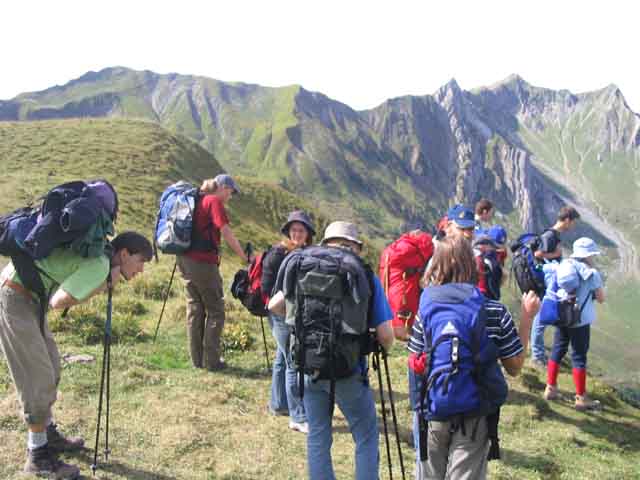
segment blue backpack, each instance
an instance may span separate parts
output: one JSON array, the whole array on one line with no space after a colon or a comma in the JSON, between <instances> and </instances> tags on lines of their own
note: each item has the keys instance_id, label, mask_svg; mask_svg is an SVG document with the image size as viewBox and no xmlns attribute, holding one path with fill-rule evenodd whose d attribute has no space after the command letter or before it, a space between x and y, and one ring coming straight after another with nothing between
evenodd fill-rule
<instances>
[{"instance_id":1,"label":"blue backpack","mask_svg":"<svg viewBox=\"0 0 640 480\"><path fill-rule=\"evenodd\" d=\"M459 416L470 417L491 415L506 401L508 386L498 363L499 351L495 343L488 337L486 313L484 307L485 298L476 287L468 284L448 284L441 286L429 287L424 290L420 302L419 317L423 323L425 342L425 351L429 359L428 375L422 389L420 403L423 417L428 420L445 421Z\"/></svg>"},{"instance_id":2,"label":"blue backpack","mask_svg":"<svg viewBox=\"0 0 640 480\"><path fill-rule=\"evenodd\" d=\"M159 248L164 254L179 254L188 251L192 245L192 231L194 216L198 195L198 188L184 181L180 181L169 186L161 195L154 236L154 247Z\"/></svg>"},{"instance_id":3,"label":"blue backpack","mask_svg":"<svg viewBox=\"0 0 640 480\"><path fill-rule=\"evenodd\" d=\"M512 276L515 280L521 292L525 293L532 290L542 299L545 290L544 275L542 269L542 265L535 259L534 252L539 248L540 242L540 237L532 233L525 233L512 243L510 248L513 254L511 268Z\"/></svg>"},{"instance_id":4,"label":"blue backpack","mask_svg":"<svg viewBox=\"0 0 640 480\"><path fill-rule=\"evenodd\" d=\"M577 327L580 323L582 313L590 297L587 297L581 306L577 302L576 292L580 283L580 278L571 259L565 259L559 264L553 265L546 277L547 287L541 305L539 316L540 323L544 325L553 325L559 327Z\"/></svg>"}]
</instances>

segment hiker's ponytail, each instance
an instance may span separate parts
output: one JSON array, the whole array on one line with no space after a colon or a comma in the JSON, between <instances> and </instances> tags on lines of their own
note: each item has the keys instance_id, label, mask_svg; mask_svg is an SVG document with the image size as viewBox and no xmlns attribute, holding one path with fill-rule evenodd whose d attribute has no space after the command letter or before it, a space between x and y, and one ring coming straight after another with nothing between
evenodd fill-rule
<instances>
[{"instance_id":1,"label":"hiker's ponytail","mask_svg":"<svg viewBox=\"0 0 640 480\"><path fill-rule=\"evenodd\" d=\"M212 194L217 192L219 186L215 180L216 179L208 179L204 180L200 188L200 192L207 194Z\"/></svg>"}]
</instances>

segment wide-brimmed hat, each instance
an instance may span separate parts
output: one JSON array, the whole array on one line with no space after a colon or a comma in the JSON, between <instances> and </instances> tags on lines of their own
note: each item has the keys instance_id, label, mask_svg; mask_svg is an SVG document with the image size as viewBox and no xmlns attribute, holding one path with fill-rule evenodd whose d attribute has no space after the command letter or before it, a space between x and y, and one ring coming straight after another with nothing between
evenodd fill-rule
<instances>
[{"instance_id":1,"label":"wide-brimmed hat","mask_svg":"<svg viewBox=\"0 0 640 480\"><path fill-rule=\"evenodd\" d=\"M234 193L240 194L240 190L236 183L230 175L226 174L218 174L214 179L217 185L221 187L227 187L233 189Z\"/></svg>"},{"instance_id":2,"label":"wide-brimmed hat","mask_svg":"<svg viewBox=\"0 0 640 480\"><path fill-rule=\"evenodd\" d=\"M311 220L307 213L302 210L298 210L291 212L288 216L287 221L281 228L281 233L288 237L289 233L289 229L292 223L298 222L304 225L309 232L311 236L314 236L316 233Z\"/></svg>"},{"instance_id":3,"label":"wide-brimmed hat","mask_svg":"<svg viewBox=\"0 0 640 480\"><path fill-rule=\"evenodd\" d=\"M582 237L573 242L573 253L571 254L571 258L586 258L597 255L601 254L594 240L587 237Z\"/></svg>"},{"instance_id":4,"label":"wide-brimmed hat","mask_svg":"<svg viewBox=\"0 0 640 480\"><path fill-rule=\"evenodd\" d=\"M358 230L356 225L352 223L343 221L335 221L328 225L324 233L324 237L321 242L322 246L333 239L345 239L353 242L362 247L363 243L359 238Z\"/></svg>"},{"instance_id":5,"label":"wide-brimmed hat","mask_svg":"<svg viewBox=\"0 0 640 480\"><path fill-rule=\"evenodd\" d=\"M447 219L457 224L460 228L465 229L474 228L476 224L475 219L475 215L471 209L461 204L457 204L450 208L447 214Z\"/></svg>"}]
</instances>

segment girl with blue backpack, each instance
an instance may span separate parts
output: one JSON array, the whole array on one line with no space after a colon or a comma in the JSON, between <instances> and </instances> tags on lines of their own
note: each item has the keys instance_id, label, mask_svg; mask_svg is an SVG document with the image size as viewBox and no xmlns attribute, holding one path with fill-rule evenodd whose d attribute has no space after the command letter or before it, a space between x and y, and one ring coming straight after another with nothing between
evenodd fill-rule
<instances>
[{"instance_id":1,"label":"girl with blue backpack","mask_svg":"<svg viewBox=\"0 0 640 480\"><path fill-rule=\"evenodd\" d=\"M568 326L556 326L551 356L547 365L547 383L543 397L547 400L556 400L560 398L557 386L557 380L561 361L568 351L571 344L572 373L575 386L575 410L582 411L600 408L600 403L595 400L590 400L586 394L586 374L587 356L590 340L590 328L596 317L594 300L603 303L605 299L601 274L593 267L593 257L601 254L595 242L591 238L583 237L576 240L573 245L573 252L570 259L563 260L555 269L556 280L559 288L575 296L575 310L578 314L578 321Z\"/></svg>"},{"instance_id":2,"label":"girl with blue backpack","mask_svg":"<svg viewBox=\"0 0 640 480\"><path fill-rule=\"evenodd\" d=\"M463 238L447 237L441 241L425 274L424 281L426 287L421 296L420 305L409 345L410 391L414 415L414 442L417 452L416 479L437 479L486 478L488 460L499 458L497 427L500 407L506 399L508 388L499 364L512 376L517 375L522 368L532 320L540 306L540 299L531 291L523 295L520 328L519 334L511 315L505 306L482 295L475 285L477 272L470 243Z\"/></svg>"}]
</instances>

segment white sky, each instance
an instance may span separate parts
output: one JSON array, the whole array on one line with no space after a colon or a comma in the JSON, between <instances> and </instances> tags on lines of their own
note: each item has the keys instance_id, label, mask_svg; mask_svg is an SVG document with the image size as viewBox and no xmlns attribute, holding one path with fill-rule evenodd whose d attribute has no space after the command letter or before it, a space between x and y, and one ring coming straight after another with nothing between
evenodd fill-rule
<instances>
[{"instance_id":1,"label":"white sky","mask_svg":"<svg viewBox=\"0 0 640 480\"><path fill-rule=\"evenodd\" d=\"M118 65L162 73L175 72L270 86L297 84L322 93L358 109L371 108L395 96L431 94L452 77L465 89L492 84L516 72L532 85L581 93L614 83L621 89L632 109L640 113L639 42L640 3L632 0L583 1L561 0L477 0L473 1L437 0L339 0L179 1L112 0L108 2L19 0L0 2L0 99L9 99L21 92L39 90L74 79L87 71Z\"/></svg>"}]
</instances>

